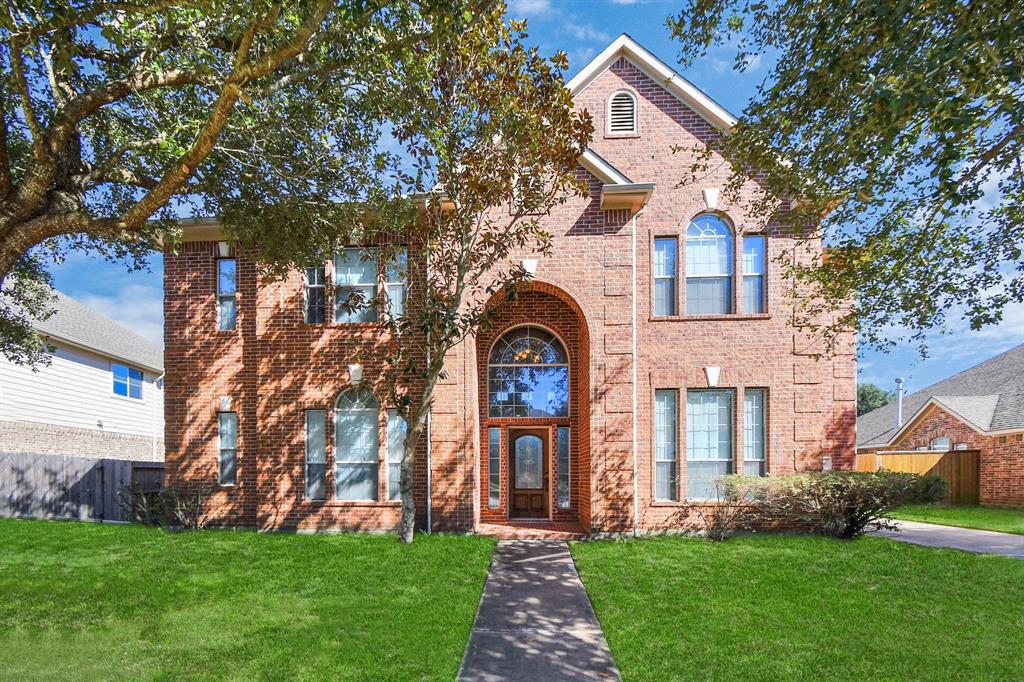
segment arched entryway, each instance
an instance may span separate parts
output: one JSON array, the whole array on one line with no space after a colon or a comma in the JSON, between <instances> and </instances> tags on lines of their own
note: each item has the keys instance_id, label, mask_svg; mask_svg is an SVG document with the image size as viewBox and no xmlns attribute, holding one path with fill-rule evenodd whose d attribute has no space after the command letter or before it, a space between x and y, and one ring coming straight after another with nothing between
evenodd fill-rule
<instances>
[{"instance_id":1,"label":"arched entryway","mask_svg":"<svg viewBox=\"0 0 1024 682\"><path fill-rule=\"evenodd\" d=\"M536 284L513 300L501 302L491 327L477 338L481 431L481 522L488 523L515 521L589 522L590 497L589 452L589 337L582 311L568 295L553 286Z\"/></svg>"}]
</instances>

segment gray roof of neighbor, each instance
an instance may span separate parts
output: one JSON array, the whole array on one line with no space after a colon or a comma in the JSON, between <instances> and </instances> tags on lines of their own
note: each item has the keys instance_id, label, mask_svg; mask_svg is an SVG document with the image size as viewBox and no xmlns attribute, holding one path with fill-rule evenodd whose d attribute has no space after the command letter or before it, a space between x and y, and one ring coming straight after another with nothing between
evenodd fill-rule
<instances>
[{"instance_id":1,"label":"gray roof of neighbor","mask_svg":"<svg viewBox=\"0 0 1024 682\"><path fill-rule=\"evenodd\" d=\"M981 431L998 431L1010 429L1024 429L1024 343L980 364L914 393L905 396L903 406L904 424L912 420L931 398L953 412ZM857 447L886 445L895 434L895 402L860 416L857 422Z\"/></svg>"},{"instance_id":2,"label":"gray roof of neighbor","mask_svg":"<svg viewBox=\"0 0 1024 682\"><path fill-rule=\"evenodd\" d=\"M163 350L106 317L58 291L54 291L53 307L55 311L48 319L34 322L36 328L43 336L51 336L114 358L149 369L163 371Z\"/></svg>"}]
</instances>

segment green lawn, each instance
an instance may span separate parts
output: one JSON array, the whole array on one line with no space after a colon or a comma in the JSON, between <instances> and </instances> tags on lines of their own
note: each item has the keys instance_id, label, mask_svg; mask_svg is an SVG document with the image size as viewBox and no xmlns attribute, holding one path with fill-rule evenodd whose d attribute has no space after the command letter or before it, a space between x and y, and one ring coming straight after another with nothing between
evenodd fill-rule
<instances>
[{"instance_id":1,"label":"green lawn","mask_svg":"<svg viewBox=\"0 0 1024 682\"><path fill-rule=\"evenodd\" d=\"M1017 680L1024 669L1024 561L921 547L870 536L849 542L818 537L748 536L717 543L695 538L655 538L617 542L576 542L571 549L624 680L958 680Z\"/></svg>"},{"instance_id":2,"label":"green lawn","mask_svg":"<svg viewBox=\"0 0 1024 682\"><path fill-rule=\"evenodd\" d=\"M144 527L0 519L0 679L46 679L427 679L452 680L456 676L480 597L494 542L487 537L419 536L411 547L401 547L393 536L264 534L223 531L170 533Z\"/></svg>"},{"instance_id":3,"label":"green lawn","mask_svg":"<svg viewBox=\"0 0 1024 682\"><path fill-rule=\"evenodd\" d=\"M986 530L999 531L1024 535L1024 510L1020 510L975 506L929 505L910 505L898 509L892 513L893 518L915 521Z\"/></svg>"}]
</instances>

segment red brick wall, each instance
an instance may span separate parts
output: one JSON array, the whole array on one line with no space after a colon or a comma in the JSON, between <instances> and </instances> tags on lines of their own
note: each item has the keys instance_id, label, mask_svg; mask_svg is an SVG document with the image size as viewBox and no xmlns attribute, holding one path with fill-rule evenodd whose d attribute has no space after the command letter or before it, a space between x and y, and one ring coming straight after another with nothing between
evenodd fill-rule
<instances>
[{"instance_id":1,"label":"red brick wall","mask_svg":"<svg viewBox=\"0 0 1024 682\"><path fill-rule=\"evenodd\" d=\"M949 437L951 444L966 443L967 449L979 451L980 501L982 505L1024 507L1024 433L992 436L981 434L941 407L932 405L912 423L906 432L885 450L912 450L929 445L934 438Z\"/></svg>"},{"instance_id":2,"label":"red brick wall","mask_svg":"<svg viewBox=\"0 0 1024 682\"><path fill-rule=\"evenodd\" d=\"M634 220L625 210L600 211L600 182L584 170L578 171L590 186L590 198L573 198L552 212L545 224L554 236L552 254L539 260L535 292L503 313L498 326L537 321L557 329L575 353L573 431L573 512L587 526L600 531L628 531L634 526L634 456L641 528L676 526L684 505L652 502L652 401L655 388L704 388L703 366L721 366L719 386L737 391L736 453L742 450L742 389L768 388L768 468L775 473L819 469L824 455L838 468L852 467L855 412L855 363L852 340L833 359L815 359L821 348L805 331L792 328L787 286L772 259L786 252L806 261L821 252L818 244L800 246L776 225L755 225L741 206L719 205L718 212L737 227L737 241L746 230L768 234L768 314L651 320L651 247L654 236L683 236L690 220L705 210L701 189L724 186L727 171L720 167L696 185L679 186L693 159L670 149L711 142L716 133L712 126L623 59L577 95L577 106L590 110L597 126L592 148L634 181L658 184L649 205ZM241 261L238 332L228 334L215 332L214 244L199 242L166 257L167 460L169 480L216 482L216 396L233 395L240 406L239 487L215 492L210 514L221 522L269 527L392 528L397 518L396 506L303 502L302 497L302 409L329 408L348 380L346 367L361 344L382 342L371 331L348 325L303 325L299 273L282 283L258 287L254 267ZM484 362L492 331L453 350L446 362L448 377L435 391L431 447L432 527L470 529L481 519L494 518L487 509ZM624 138L604 137L605 101L622 86L638 94L639 136ZM416 473L420 521L426 522L426 444ZM636 359L633 355L634 244L635 249ZM680 461L685 472L685 424L681 419ZM367 382L374 383L376 363L365 359ZM634 371L637 410L633 415ZM535 257L525 251L512 258Z\"/></svg>"}]
</instances>

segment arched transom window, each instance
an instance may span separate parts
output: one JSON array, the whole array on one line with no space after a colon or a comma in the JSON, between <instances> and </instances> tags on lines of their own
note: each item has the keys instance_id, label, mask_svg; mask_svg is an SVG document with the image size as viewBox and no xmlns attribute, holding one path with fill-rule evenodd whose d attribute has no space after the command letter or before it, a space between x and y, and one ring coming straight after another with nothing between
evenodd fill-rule
<instances>
[{"instance_id":1,"label":"arched transom window","mask_svg":"<svg viewBox=\"0 0 1024 682\"><path fill-rule=\"evenodd\" d=\"M489 357L488 384L489 417L568 417L569 377L568 357L563 345L552 333L535 326L523 326L509 331L496 342Z\"/></svg>"},{"instance_id":2,"label":"arched transom window","mask_svg":"<svg viewBox=\"0 0 1024 682\"><path fill-rule=\"evenodd\" d=\"M376 500L378 495L378 475L380 438L379 431L380 404L372 393L365 388L353 387L341 393L337 399L335 409L335 498L344 501Z\"/></svg>"},{"instance_id":3,"label":"arched transom window","mask_svg":"<svg viewBox=\"0 0 1024 682\"><path fill-rule=\"evenodd\" d=\"M713 215L701 215L694 219L688 227L686 239L686 313L690 315L715 314L727 314L732 312L733 238L731 228L720 218Z\"/></svg>"}]
</instances>

